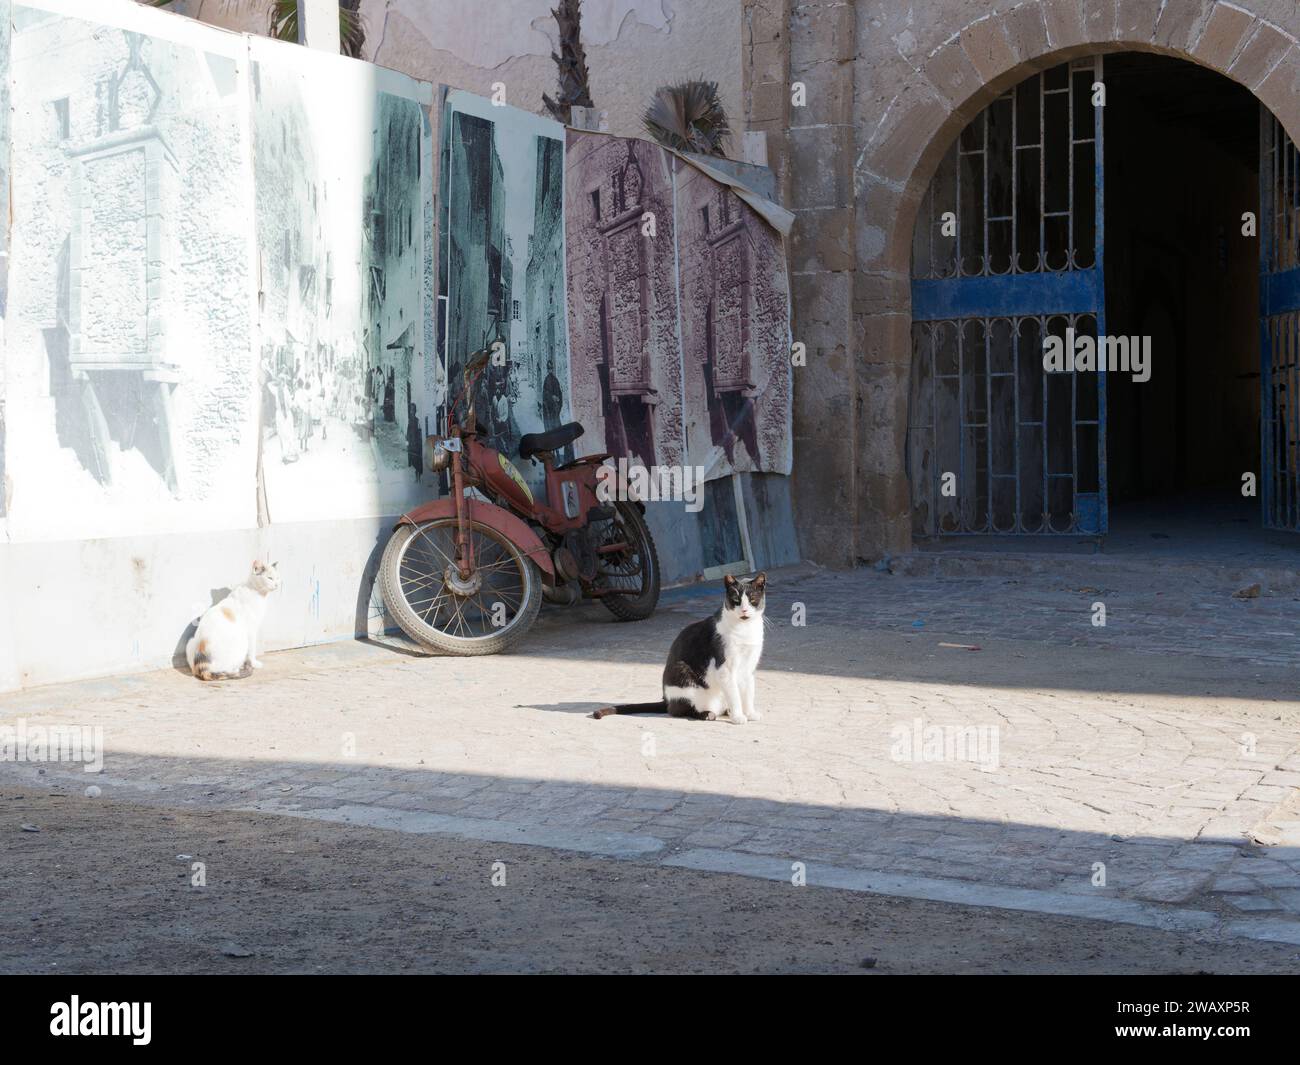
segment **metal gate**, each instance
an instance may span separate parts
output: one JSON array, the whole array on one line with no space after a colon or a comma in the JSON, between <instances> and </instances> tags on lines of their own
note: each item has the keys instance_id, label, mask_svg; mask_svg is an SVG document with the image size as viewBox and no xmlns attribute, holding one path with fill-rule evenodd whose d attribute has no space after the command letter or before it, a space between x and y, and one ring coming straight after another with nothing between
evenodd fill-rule
<instances>
[{"instance_id":1,"label":"metal gate","mask_svg":"<svg viewBox=\"0 0 1300 1065\"><path fill-rule=\"evenodd\" d=\"M1261 104L1260 165L1260 324L1262 397L1261 420L1263 525L1270 528L1300 531L1300 281L1300 154L1276 118Z\"/></svg>"},{"instance_id":2,"label":"metal gate","mask_svg":"<svg viewBox=\"0 0 1300 1065\"><path fill-rule=\"evenodd\" d=\"M912 278L913 350L907 448L914 532L918 536L970 534L1105 534L1107 527L1105 433L1105 372L1044 372L1045 337L1104 333L1103 236L1103 112L1092 104L1094 84L1102 80L1102 58L1093 56L1035 74L993 102L962 133L940 165L923 202L914 233Z\"/></svg>"}]
</instances>

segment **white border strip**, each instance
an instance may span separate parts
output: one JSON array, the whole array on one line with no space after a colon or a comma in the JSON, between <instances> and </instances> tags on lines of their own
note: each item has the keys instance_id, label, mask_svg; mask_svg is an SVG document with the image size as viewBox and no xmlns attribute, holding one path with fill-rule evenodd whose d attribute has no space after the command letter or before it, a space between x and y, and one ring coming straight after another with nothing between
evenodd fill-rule
<instances>
[{"instance_id":1,"label":"white border strip","mask_svg":"<svg viewBox=\"0 0 1300 1065\"><path fill-rule=\"evenodd\" d=\"M1210 939L1225 936L1300 945L1300 920L1272 917L1223 919L1210 912L1120 899L861 870L819 863L807 863L805 873L807 886L983 908L990 908L1138 926ZM680 868L789 883L792 871L789 859L724 850L698 848L655 860L668 845L658 837L463 817L356 804L316 810L298 809L281 799L269 799L242 806L239 810L418 834L441 834L482 841L510 843L620 859L639 859L660 867Z\"/></svg>"}]
</instances>

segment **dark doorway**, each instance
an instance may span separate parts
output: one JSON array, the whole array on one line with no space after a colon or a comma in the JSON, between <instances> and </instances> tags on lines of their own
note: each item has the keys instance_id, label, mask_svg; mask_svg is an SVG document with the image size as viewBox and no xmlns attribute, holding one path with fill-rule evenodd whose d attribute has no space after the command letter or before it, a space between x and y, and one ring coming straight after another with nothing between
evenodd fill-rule
<instances>
[{"instance_id":1,"label":"dark doorway","mask_svg":"<svg viewBox=\"0 0 1300 1065\"><path fill-rule=\"evenodd\" d=\"M1106 332L1112 336L1151 337L1151 377L1141 384L1122 372L1109 375L1107 445L1112 535L1184 538L1195 525L1245 532L1261 525L1259 499L1242 496L1242 474L1260 471L1259 239L1242 233L1244 212L1259 218L1259 103L1247 90L1220 75L1183 61L1146 54L1127 53L1106 57L1105 256Z\"/></svg>"}]
</instances>

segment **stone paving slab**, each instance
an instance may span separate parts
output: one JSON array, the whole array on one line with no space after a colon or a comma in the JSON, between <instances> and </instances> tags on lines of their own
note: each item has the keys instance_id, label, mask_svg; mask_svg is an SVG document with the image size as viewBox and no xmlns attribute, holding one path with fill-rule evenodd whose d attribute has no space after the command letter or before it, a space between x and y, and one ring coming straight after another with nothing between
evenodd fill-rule
<instances>
[{"instance_id":1,"label":"stone paving slab","mask_svg":"<svg viewBox=\"0 0 1300 1065\"><path fill-rule=\"evenodd\" d=\"M381 645L350 643L267 656L267 666L249 681L202 685L177 670L0 696L0 725L100 725L107 750L104 772L92 775L66 764L0 762L0 780L79 793L92 782L105 794L166 805L251 809L419 832L521 842L663 864L706 853L752 868L843 870L848 883L952 892L1123 922L1122 914L1154 915L1188 931L1296 941L1300 920L1300 850L1283 834L1275 846L1259 846L1247 835L1283 817L1300 781L1300 720L1289 641L1269 636L1295 604L1272 599L1217 601L1214 589L1156 582L1104 592L1113 624L1098 630L1087 620L1095 592L1061 587L1055 579L924 579L866 571L835 573L804 569L772 575L767 650L758 688L763 721L743 726L641 717L590 719L599 704L652 697L667 644L683 623L714 605L716 588L669 593L654 620L617 625L598 607L549 612L515 655L492 658L424 658ZM977 643L979 652L941 646Z\"/></svg>"}]
</instances>

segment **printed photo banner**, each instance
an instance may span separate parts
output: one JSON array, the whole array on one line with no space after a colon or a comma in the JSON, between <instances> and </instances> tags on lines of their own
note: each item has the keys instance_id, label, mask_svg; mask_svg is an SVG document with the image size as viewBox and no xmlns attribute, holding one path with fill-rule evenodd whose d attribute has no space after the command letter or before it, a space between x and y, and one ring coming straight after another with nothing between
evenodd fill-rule
<instances>
[{"instance_id":1,"label":"printed photo banner","mask_svg":"<svg viewBox=\"0 0 1300 1065\"><path fill-rule=\"evenodd\" d=\"M10 38L12 23L12 8L10 0L0 0L0 56L6 57L0 60L0 218L7 222L0 230L0 343L3 342L5 317L7 312L8 249L10 209L9 195L10 183L10 73L7 64L10 53ZM7 503L10 483L6 475L5 452L5 360L0 349L0 540L8 540Z\"/></svg>"},{"instance_id":2,"label":"printed photo banner","mask_svg":"<svg viewBox=\"0 0 1300 1065\"><path fill-rule=\"evenodd\" d=\"M673 156L652 142L567 130L565 166L565 211L573 417L587 429L577 444L577 454L606 453L636 461L645 466L680 466L686 461L673 198Z\"/></svg>"},{"instance_id":3,"label":"printed photo banner","mask_svg":"<svg viewBox=\"0 0 1300 1065\"><path fill-rule=\"evenodd\" d=\"M469 354L497 343L507 354L506 364L489 367L475 399L476 415L497 447L514 457L521 435L576 420L587 430L572 448L577 455L605 452L650 466L699 465L709 480L749 471L789 474L793 460L789 285L781 226L789 215L717 173L698 167L650 141L579 131L462 91L446 90L441 141L443 223L439 237L441 338L448 402L459 396L462 368ZM536 487L541 471L525 463L524 473ZM562 187L555 168L563 145Z\"/></svg>"},{"instance_id":4,"label":"printed photo banner","mask_svg":"<svg viewBox=\"0 0 1300 1065\"><path fill-rule=\"evenodd\" d=\"M425 472L423 442L433 423L432 278L432 87L389 70L275 41L250 41L256 234L260 268L261 465L266 519L276 523L398 513L432 494L432 478Z\"/></svg>"},{"instance_id":5,"label":"printed photo banner","mask_svg":"<svg viewBox=\"0 0 1300 1065\"><path fill-rule=\"evenodd\" d=\"M13 540L53 540L246 528L268 521L320 520L394 513L431 494L421 448L438 382L433 347L432 86L343 57L229 33L142 6L112 4L88 21L71 0L33 0L9 5L10 179L14 202L4 309L6 344L0 414L0 513Z\"/></svg>"},{"instance_id":6,"label":"printed photo banner","mask_svg":"<svg viewBox=\"0 0 1300 1065\"><path fill-rule=\"evenodd\" d=\"M733 188L679 157L674 160L674 193L688 464L704 467L708 480L735 472L790 473L792 466L792 384L789 281L781 232Z\"/></svg>"},{"instance_id":7,"label":"printed photo banner","mask_svg":"<svg viewBox=\"0 0 1300 1065\"><path fill-rule=\"evenodd\" d=\"M559 123L458 90L446 90L441 137L442 223L439 252L440 339L446 384L444 407L461 395L463 367L475 351L496 347L502 357L491 362L479 382L474 408L491 444L515 460L522 435L555 428L570 420L570 364L566 320L564 221L564 129ZM540 466L522 462L519 469L535 488L542 483Z\"/></svg>"},{"instance_id":8,"label":"printed photo banner","mask_svg":"<svg viewBox=\"0 0 1300 1065\"><path fill-rule=\"evenodd\" d=\"M9 161L13 204L5 322L3 460L10 537L15 540L61 540L230 528L254 524L256 451L253 341L255 294L251 253L252 190L247 178L247 60L244 39L134 5L107 5L94 21L77 16L86 6L38 0L6 6L11 15L8 84L12 108Z\"/></svg>"},{"instance_id":9,"label":"printed photo banner","mask_svg":"<svg viewBox=\"0 0 1300 1065\"><path fill-rule=\"evenodd\" d=\"M792 413L789 288L781 228L789 212L651 142L570 129L567 134L565 211L574 417L587 427L577 453L607 452L649 465L689 465L704 468L706 480L752 471L789 474L792 463Z\"/></svg>"}]
</instances>

